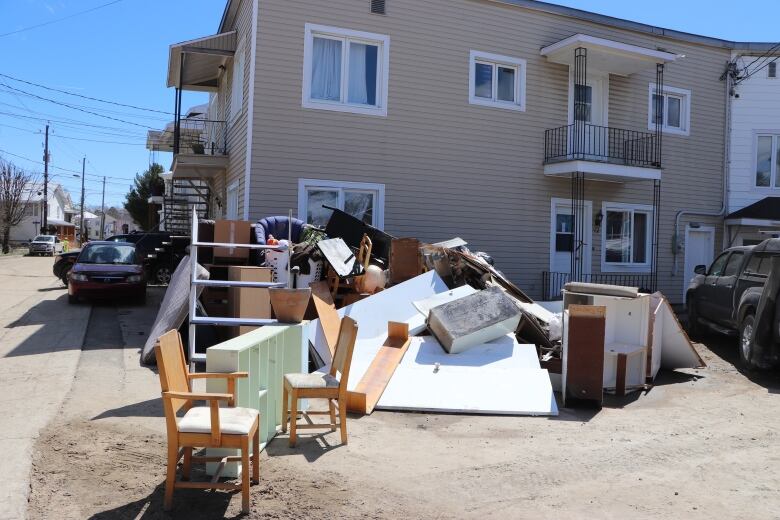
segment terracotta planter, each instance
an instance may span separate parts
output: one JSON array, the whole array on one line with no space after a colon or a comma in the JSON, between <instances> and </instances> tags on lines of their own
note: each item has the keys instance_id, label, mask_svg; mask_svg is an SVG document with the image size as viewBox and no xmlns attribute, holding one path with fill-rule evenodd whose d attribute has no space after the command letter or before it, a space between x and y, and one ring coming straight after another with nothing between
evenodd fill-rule
<instances>
[{"instance_id":1,"label":"terracotta planter","mask_svg":"<svg viewBox=\"0 0 780 520\"><path fill-rule=\"evenodd\" d=\"M311 288L306 288L290 289L289 288L269 288L270 300L274 313L278 321L284 323L300 323L303 319L311 294Z\"/></svg>"}]
</instances>

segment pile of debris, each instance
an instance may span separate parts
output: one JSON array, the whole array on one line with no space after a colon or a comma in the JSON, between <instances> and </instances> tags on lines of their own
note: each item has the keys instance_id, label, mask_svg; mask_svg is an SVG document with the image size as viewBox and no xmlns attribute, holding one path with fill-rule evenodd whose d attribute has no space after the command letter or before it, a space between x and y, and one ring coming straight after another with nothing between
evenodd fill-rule
<instances>
[{"instance_id":1,"label":"pile of debris","mask_svg":"<svg viewBox=\"0 0 780 520\"><path fill-rule=\"evenodd\" d=\"M257 244L278 244L276 234L293 238L288 255L270 251L247 260L246 273L237 267L231 276L248 276L312 290L306 318L314 320L309 329L311 370L327 370L332 358L341 317L350 315L359 325L348 384L350 412L370 413L375 409L435 411L524 415L558 415L554 391L561 391L564 404L587 400L600 405L605 391L620 395L650 386L660 368L689 368L705 366L661 293L642 294L636 288L570 283L565 286L562 302L536 302L497 270L488 254L471 252L461 238L428 245L413 238L395 238L336 208L322 230L282 216L260 220L250 238ZM230 308L240 317L273 318L267 289L233 287L221 309L206 297L201 312L222 312ZM205 265L212 277L220 272L211 265ZM250 329L244 326L232 333L241 334ZM265 269L258 278L256 269ZM168 290L176 292L176 282Z\"/></svg>"}]
</instances>

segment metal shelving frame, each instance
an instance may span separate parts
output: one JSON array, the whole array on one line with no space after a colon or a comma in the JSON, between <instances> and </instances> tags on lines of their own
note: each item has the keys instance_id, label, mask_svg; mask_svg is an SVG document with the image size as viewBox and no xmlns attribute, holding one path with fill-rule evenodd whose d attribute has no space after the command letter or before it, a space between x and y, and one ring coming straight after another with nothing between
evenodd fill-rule
<instances>
[{"instance_id":1,"label":"metal shelving frame","mask_svg":"<svg viewBox=\"0 0 780 520\"><path fill-rule=\"evenodd\" d=\"M286 287L286 283L218 280L197 280L198 252L198 247L215 247L283 251L289 251L289 247L284 244L270 246L257 244L241 244L206 242L199 241L198 234L198 217L197 210L193 207L192 220L190 256L191 270L191 282L189 298L189 326L188 349L190 364L190 370L194 371L196 362L206 362L206 353L196 353L196 330L198 325L227 326L264 326L278 323L277 319L238 318L203 316L197 316L198 287L240 287L263 288Z\"/></svg>"}]
</instances>

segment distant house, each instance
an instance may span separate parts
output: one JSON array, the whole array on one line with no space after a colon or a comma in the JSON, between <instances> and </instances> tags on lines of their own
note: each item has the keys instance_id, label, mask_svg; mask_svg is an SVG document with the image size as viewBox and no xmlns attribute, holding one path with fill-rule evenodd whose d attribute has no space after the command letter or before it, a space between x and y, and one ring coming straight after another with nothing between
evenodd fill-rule
<instances>
[{"instance_id":1,"label":"distant house","mask_svg":"<svg viewBox=\"0 0 780 520\"><path fill-rule=\"evenodd\" d=\"M75 212L69 193L60 184L48 184L47 223L50 228L48 232L58 235L61 239L67 239L72 241L75 237L75 225L72 220ZM28 189L28 195L24 196L28 201L25 208L25 216L21 223L11 228L10 239L14 242L27 242L41 232L44 205L43 196L43 187L39 184L33 184Z\"/></svg>"}]
</instances>

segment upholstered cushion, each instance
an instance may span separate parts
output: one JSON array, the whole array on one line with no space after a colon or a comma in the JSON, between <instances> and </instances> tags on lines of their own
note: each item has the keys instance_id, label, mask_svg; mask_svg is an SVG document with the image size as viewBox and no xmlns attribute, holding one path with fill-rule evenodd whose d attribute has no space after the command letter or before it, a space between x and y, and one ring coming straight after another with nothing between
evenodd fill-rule
<instances>
[{"instance_id":1,"label":"upholstered cushion","mask_svg":"<svg viewBox=\"0 0 780 520\"><path fill-rule=\"evenodd\" d=\"M222 434L232 434L245 435L249 433L254 422L260 413L257 410L239 407L229 408L220 407L219 411L220 425L220 430ZM178 426L179 432L194 433L211 433L211 427L210 408L205 406L192 407L179 421Z\"/></svg>"},{"instance_id":2,"label":"upholstered cushion","mask_svg":"<svg viewBox=\"0 0 780 520\"><path fill-rule=\"evenodd\" d=\"M339 381L334 377L328 374L321 372L315 372L310 374L294 373L285 374L284 379L294 388L337 388L339 385Z\"/></svg>"}]
</instances>

